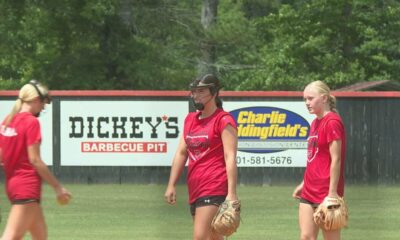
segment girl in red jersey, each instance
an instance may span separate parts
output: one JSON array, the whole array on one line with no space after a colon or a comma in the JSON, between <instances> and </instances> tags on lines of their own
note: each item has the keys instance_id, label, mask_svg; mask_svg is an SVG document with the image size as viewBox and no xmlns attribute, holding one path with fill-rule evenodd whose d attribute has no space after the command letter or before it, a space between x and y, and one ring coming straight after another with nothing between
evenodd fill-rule
<instances>
[{"instance_id":1,"label":"girl in red jersey","mask_svg":"<svg viewBox=\"0 0 400 240\"><path fill-rule=\"evenodd\" d=\"M346 139L344 126L342 121L336 110L336 101L335 97L331 95L329 87L321 81L314 81L306 86L304 93L304 98L308 111L316 116L311 125L310 132L308 139L307 165L302 183L296 187L293 193L293 197L300 199L299 208L299 222L301 234L300 240L316 240L318 236L319 228L313 221L313 213L317 206L323 201L325 197L343 197L344 191L344 165L346 145ZM325 240L340 240L340 230L328 231L321 229Z\"/></svg>"},{"instance_id":2,"label":"girl in red jersey","mask_svg":"<svg viewBox=\"0 0 400 240\"><path fill-rule=\"evenodd\" d=\"M191 85L191 96L197 111L188 114L184 123L184 131L172 164L169 182L164 196L166 201L170 204L176 204L176 191L175 187L189 157L187 177L187 183L188 187L190 208L193 219L194 228L193 233L193 239L198 240L221 239L223 237L211 232L211 222L218 209L219 205L225 200L237 200L236 186L237 182L237 167L236 163L237 141L238 140L236 124L232 116L227 112L222 109L222 103L219 97L219 92L220 86L219 81L215 76L208 74L199 79L194 81Z\"/></svg>"},{"instance_id":3,"label":"girl in red jersey","mask_svg":"<svg viewBox=\"0 0 400 240\"><path fill-rule=\"evenodd\" d=\"M2 163L6 179L6 193L12 205L10 211L8 220L1 240L8 240L23 239L26 232L30 233L33 240L43 240L47 239L47 229L43 213L40 204L42 178L54 188L59 204L67 204L71 195L57 180L49 170L41 158L40 153L41 133L40 128L40 124L37 118L46 105L50 103L50 97L46 88L36 81L32 80L31 82L23 86L19 92L18 98L11 112L4 120L0 128L0 159Z\"/></svg>"}]
</instances>

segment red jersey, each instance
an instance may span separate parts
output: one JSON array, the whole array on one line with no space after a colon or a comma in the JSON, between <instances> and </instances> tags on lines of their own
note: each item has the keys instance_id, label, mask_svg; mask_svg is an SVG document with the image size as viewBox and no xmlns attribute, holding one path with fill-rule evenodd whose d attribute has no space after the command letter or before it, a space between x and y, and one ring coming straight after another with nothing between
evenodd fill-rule
<instances>
[{"instance_id":1,"label":"red jersey","mask_svg":"<svg viewBox=\"0 0 400 240\"><path fill-rule=\"evenodd\" d=\"M311 123L310 134L308 140L307 163L304 178L304 183L301 197L313 203L321 203L326 196L328 195L330 182L330 176L331 158L329 148L330 143L336 140L341 140L341 157L340 174L337 189L338 196L343 196L344 192L344 166L346 147L346 139L344 126L339 114L332 112L330 112L321 119L316 119Z\"/></svg>"},{"instance_id":2,"label":"red jersey","mask_svg":"<svg viewBox=\"0 0 400 240\"><path fill-rule=\"evenodd\" d=\"M210 116L203 119L199 119L200 112L189 113L185 120L184 129L184 137L187 147L189 158L187 181L188 185L189 199L189 203L193 203L198 198L206 196L226 196L228 189L226 168L224 156L223 143L221 137L222 132L229 123L236 129L236 124L232 116L228 113L219 108Z\"/></svg>"},{"instance_id":3,"label":"red jersey","mask_svg":"<svg viewBox=\"0 0 400 240\"><path fill-rule=\"evenodd\" d=\"M2 155L3 167L6 178L6 191L10 201L26 199L40 199L41 189L41 179L30 162L28 156L28 146L41 142L41 134L39 120L29 112L24 112L16 114L6 129L3 123L0 129L0 147L2 150Z\"/></svg>"}]
</instances>

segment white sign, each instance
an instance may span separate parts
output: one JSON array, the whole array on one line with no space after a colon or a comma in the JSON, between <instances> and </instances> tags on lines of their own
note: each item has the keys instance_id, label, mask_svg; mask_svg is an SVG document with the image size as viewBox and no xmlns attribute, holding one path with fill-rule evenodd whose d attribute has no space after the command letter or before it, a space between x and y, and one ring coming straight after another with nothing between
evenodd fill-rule
<instances>
[{"instance_id":1,"label":"white sign","mask_svg":"<svg viewBox=\"0 0 400 240\"><path fill-rule=\"evenodd\" d=\"M315 116L308 113L304 103L299 101L283 102L266 101L254 102L241 102L224 102L224 109L232 114L237 122L239 139L238 144L237 161L238 167L306 167L307 140L310 125Z\"/></svg>"},{"instance_id":2,"label":"white sign","mask_svg":"<svg viewBox=\"0 0 400 240\"><path fill-rule=\"evenodd\" d=\"M52 112L52 105L50 104L46 106L46 110L42 112L39 119L41 126L42 137L41 152L41 156L44 162L48 165L53 165L53 156L52 139L53 135ZM5 100L0 100L0 121L2 122L9 113L14 105L15 101Z\"/></svg>"},{"instance_id":3,"label":"white sign","mask_svg":"<svg viewBox=\"0 0 400 240\"><path fill-rule=\"evenodd\" d=\"M125 101L60 101L61 151L61 166L170 166L178 145L182 133L184 120L188 112L188 101Z\"/></svg>"}]
</instances>

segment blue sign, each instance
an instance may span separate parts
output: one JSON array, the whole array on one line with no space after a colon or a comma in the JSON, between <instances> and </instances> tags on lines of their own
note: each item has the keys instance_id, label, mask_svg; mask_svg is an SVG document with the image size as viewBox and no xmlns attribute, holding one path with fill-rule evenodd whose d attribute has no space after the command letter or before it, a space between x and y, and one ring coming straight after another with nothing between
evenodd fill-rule
<instances>
[{"instance_id":1,"label":"blue sign","mask_svg":"<svg viewBox=\"0 0 400 240\"><path fill-rule=\"evenodd\" d=\"M285 109L273 107L247 107L230 111L236 121L238 128L238 135L239 141L238 146L238 150L243 152L258 153L269 153L278 152L290 149L306 149L310 126L307 120L304 119L301 115Z\"/></svg>"}]
</instances>

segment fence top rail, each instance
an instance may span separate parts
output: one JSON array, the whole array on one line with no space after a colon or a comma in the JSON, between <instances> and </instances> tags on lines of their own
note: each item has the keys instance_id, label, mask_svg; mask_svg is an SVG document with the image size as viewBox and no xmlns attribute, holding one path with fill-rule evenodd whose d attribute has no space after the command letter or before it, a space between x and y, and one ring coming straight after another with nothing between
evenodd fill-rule
<instances>
[{"instance_id":1,"label":"fence top rail","mask_svg":"<svg viewBox=\"0 0 400 240\"><path fill-rule=\"evenodd\" d=\"M53 90L49 92L52 96L63 97L185 97L189 96L189 91L164 91L156 90L158 91L144 90L137 91L131 90ZM248 98L257 97L302 97L304 92L298 91L221 91L220 95L224 97L244 97ZM400 91L381 91L359 92L351 92L333 91L332 94L337 97L360 98L400 98ZM2 90L0 93L0 97L17 96L19 91L15 90Z\"/></svg>"}]
</instances>

